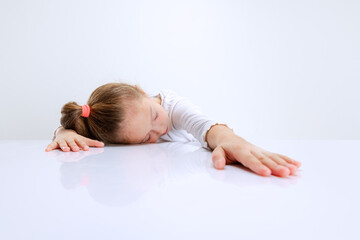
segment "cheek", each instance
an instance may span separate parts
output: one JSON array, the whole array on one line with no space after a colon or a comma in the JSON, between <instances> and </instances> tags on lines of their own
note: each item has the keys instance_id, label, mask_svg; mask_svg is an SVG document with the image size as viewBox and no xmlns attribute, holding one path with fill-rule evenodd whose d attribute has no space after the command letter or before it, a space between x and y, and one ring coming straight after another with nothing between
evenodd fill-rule
<instances>
[{"instance_id":1,"label":"cheek","mask_svg":"<svg viewBox=\"0 0 360 240\"><path fill-rule=\"evenodd\" d=\"M165 110L161 109L160 111L159 109L159 119L162 121L160 122L165 122L167 118L167 112L166 114Z\"/></svg>"},{"instance_id":2,"label":"cheek","mask_svg":"<svg viewBox=\"0 0 360 240\"><path fill-rule=\"evenodd\" d=\"M166 112L164 112L162 116L162 122L167 125L168 125L169 119L169 118Z\"/></svg>"}]
</instances>

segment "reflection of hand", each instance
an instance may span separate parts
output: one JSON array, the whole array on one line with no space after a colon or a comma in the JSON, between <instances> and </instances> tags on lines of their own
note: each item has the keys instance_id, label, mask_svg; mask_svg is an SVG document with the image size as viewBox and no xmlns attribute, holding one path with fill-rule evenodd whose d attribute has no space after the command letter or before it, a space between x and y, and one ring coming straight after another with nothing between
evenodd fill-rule
<instances>
[{"instance_id":1,"label":"reflection of hand","mask_svg":"<svg viewBox=\"0 0 360 240\"><path fill-rule=\"evenodd\" d=\"M104 148L93 148L87 151L74 152L70 152L54 151L47 153L48 155L54 157L60 162L75 162L79 161L84 158L89 156L99 154L103 152L104 152Z\"/></svg>"},{"instance_id":2,"label":"reflection of hand","mask_svg":"<svg viewBox=\"0 0 360 240\"><path fill-rule=\"evenodd\" d=\"M238 162L242 164L254 172L262 176L276 175L280 177L284 177L295 174L297 170L301 165L301 163L281 154L273 153L260 148L254 145L235 135L233 138L227 138L227 140L218 145L213 151L212 156L212 160L214 165L216 169L222 169L226 166L224 165Z\"/></svg>"}]
</instances>

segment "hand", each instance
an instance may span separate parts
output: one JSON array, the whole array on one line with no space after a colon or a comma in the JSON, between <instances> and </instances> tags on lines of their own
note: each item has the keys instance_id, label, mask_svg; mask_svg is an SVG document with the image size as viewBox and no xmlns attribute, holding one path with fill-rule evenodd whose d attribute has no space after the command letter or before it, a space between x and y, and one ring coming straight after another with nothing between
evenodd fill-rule
<instances>
[{"instance_id":1,"label":"hand","mask_svg":"<svg viewBox=\"0 0 360 240\"><path fill-rule=\"evenodd\" d=\"M254 172L262 176L269 176L270 174L275 175L281 177L286 177L295 174L297 170L301 165L301 163L281 154L273 153L260 148L248 142L241 138L235 137L222 143L215 148L212 153L212 160L214 165L216 169L224 169L225 165L231 163L240 162L240 163Z\"/></svg>"},{"instance_id":2,"label":"hand","mask_svg":"<svg viewBox=\"0 0 360 240\"><path fill-rule=\"evenodd\" d=\"M51 151L58 148L65 152L71 151L76 152L80 150L80 148L85 151L89 151L89 147L103 147L104 143L99 141L87 138L78 134L73 130L67 129L61 128L56 135L56 137L53 142L49 144L45 150L47 152Z\"/></svg>"}]
</instances>

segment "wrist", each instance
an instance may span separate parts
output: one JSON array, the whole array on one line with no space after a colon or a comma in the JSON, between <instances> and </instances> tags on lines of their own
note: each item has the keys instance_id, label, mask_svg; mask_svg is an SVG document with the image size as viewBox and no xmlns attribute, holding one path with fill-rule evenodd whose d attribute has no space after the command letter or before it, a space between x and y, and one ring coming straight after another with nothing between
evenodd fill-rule
<instances>
[{"instance_id":1,"label":"wrist","mask_svg":"<svg viewBox=\"0 0 360 240\"><path fill-rule=\"evenodd\" d=\"M207 133L206 132L205 140L208 144L208 147L212 150L216 148L216 147L225 142L237 140L241 139L245 141L245 140L238 136L232 131L234 130L230 128L225 124L220 124L216 123L216 124L211 126Z\"/></svg>"},{"instance_id":2,"label":"wrist","mask_svg":"<svg viewBox=\"0 0 360 240\"><path fill-rule=\"evenodd\" d=\"M54 131L53 142L54 140L57 136L62 134L64 133L68 133L72 131L76 133L77 132L71 129L65 129L64 127L60 126Z\"/></svg>"},{"instance_id":3,"label":"wrist","mask_svg":"<svg viewBox=\"0 0 360 240\"><path fill-rule=\"evenodd\" d=\"M60 129L62 128L61 124L60 126L56 128L53 134L52 142L53 141L54 141L58 133L59 129Z\"/></svg>"}]
</instances>

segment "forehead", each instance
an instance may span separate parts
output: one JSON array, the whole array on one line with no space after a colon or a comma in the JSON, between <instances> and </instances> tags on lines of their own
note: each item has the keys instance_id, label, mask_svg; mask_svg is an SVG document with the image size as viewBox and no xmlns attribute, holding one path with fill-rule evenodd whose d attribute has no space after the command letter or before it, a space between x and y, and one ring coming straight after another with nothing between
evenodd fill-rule
<instances>
[{"instance_id":1,"label":"forehead","mask_svg":"<svg viewBox=\"0 0 360 240\"><path fill-rule=\"evenodd\" d=\"M151 128L150 124L152 104L147 98L142 98L144 99L131 103L126 113L125 118L125 122L124 126L122 130L125 137L128 143L138 143L142 141L145 136Z\"/></svg>"}]
</instances>

